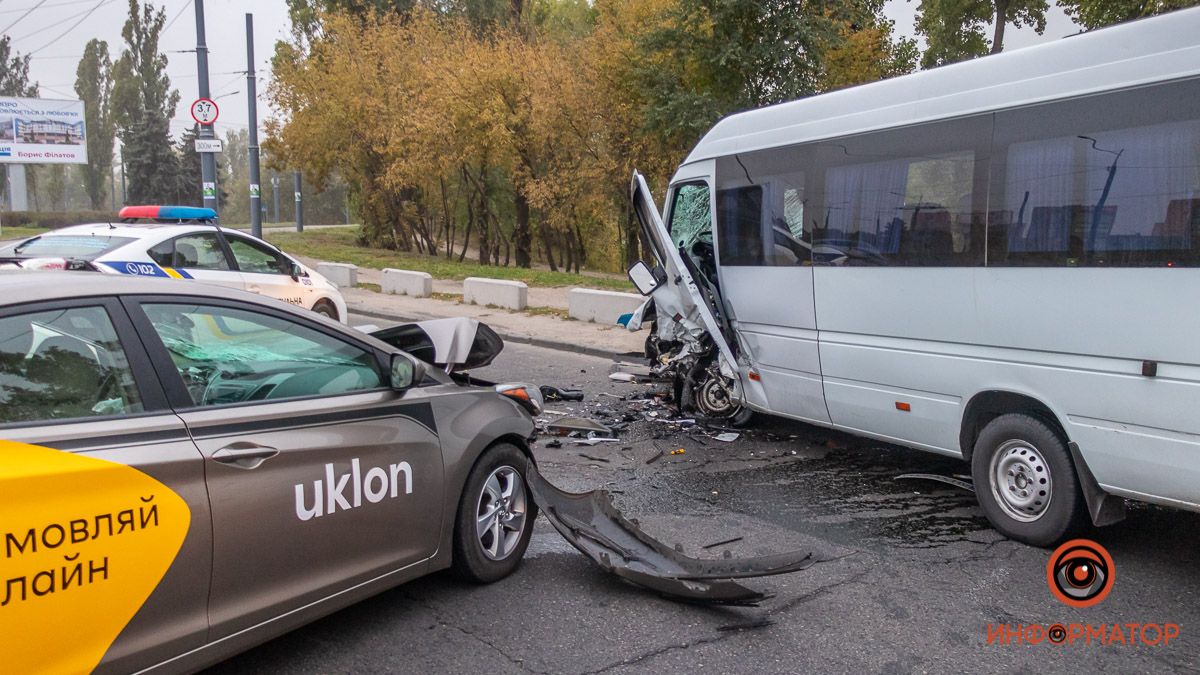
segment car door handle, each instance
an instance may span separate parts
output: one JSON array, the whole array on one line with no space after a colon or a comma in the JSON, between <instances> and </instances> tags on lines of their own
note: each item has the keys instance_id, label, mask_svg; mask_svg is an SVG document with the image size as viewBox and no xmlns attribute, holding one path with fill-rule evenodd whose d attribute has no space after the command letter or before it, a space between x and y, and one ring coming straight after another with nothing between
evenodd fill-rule
<instances>
[{"instance_id":1,"label":"car door handle","mask_svg":"<svg viewBox=\"0 0 1200 675\"><path fill-rule=\"evenodd\" d=\"M236 442L215 452L212 457L214 461L244 469L253 469L258 467L266 460L276 456L280 452L275 448L269 447L247 442Z\"/></svg>"}]
</instances>

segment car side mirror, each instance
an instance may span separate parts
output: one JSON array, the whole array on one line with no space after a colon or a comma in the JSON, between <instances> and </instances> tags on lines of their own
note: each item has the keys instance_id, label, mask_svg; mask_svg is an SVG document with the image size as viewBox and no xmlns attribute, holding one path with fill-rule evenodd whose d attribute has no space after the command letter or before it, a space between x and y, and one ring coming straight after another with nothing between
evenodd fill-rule
<instances>
[{"instance_id":1,"label":"car side mirror","mask_svg":"<svg viewBox=\"0 0 1200 675\"><path fill-rule=\"evenodd\" d=\"M407 390L424 379L425 372L423 364L407 354L403 353L396 353L391 356L389 372L390 378L390 386L393 390L400 391Z\"/></svg>"},{"instance_id":2,"label":"car side mirror","mask_svg":"<svg viewBox=\"0 0 1200 675\"><path fill-rule=\"evenodd\" d=\"M648 296L659 286L661 282L647 265L643 261L638 261L628 270L628 277L638 291L644 296Z\"/></svg>"},{"instance_id":3,"label":"car side mirror","mask_svg":"<svg viewBox=\"0 0 1200 675\"><path fill-rule=\"evenodd\" d=\"M307 273L300 264L293 261L290 264L289 274L293 279L298 281L301 277L309 276Z\"/></svg>"}]
</instances>

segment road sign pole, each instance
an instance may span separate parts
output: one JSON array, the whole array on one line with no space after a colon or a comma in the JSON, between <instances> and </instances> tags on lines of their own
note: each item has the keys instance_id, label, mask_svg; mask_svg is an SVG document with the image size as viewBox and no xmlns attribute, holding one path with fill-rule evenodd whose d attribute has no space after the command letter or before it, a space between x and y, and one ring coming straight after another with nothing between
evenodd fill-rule
<instances>
[{"instance_id":1,"label":"road sign pole","mask_svg":"<svg viewBox=\"0 0 1200 675\"><path fill-rule=\"evenodd\" d=\"M247 75L249 178L251 231L253 236L262 238L262 223L259 154L256 101L256 81L254 57L253 28L253 15L246 12Z\"/></svg>"},{"instance_id":2,"label":"road sign pole","mask_svg":"<svg viewBox=\"0 0 1200 675\"><path fill-rule=\"evenodd\" d=\"M210 89L204 16L203 0L194 0L197 43L196 49L200 99L210 99ZM203 206L216 211L218 207L216 189L216 159L214 153L203 153L200 158L201 162ZM199 124L199 139L213 139L215 135L212 124Z\"/></svg>"},{"instance_id":3,"label":"road sign pole","mask_svg":"<svg viewBox=\"0 0 1200 675\"><path fill-rule=\"evenodd\" d=\"M271 182L272 184L273 208L273 215L272 222L278 224L280 221L279 189L280 181L277 174L273 169Z\"/></svg>"},{"instance_id":4,"label":"road sign pole","mask_svg":"<svg viewBox=\"0 0 1200 675\"><path fill-rule=\"evenodd\" d=\"M302 202L302 173L299 171L294 171L294 188L295 210L295 223L297 232L303 232L304 224Z\"/></svg>"}]
</instances>

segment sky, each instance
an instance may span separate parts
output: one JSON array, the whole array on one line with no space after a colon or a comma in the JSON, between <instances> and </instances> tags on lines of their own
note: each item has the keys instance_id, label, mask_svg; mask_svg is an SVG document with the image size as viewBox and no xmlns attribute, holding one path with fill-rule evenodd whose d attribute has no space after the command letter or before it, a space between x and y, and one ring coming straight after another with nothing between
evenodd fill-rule
<instances>
[{"instance_id":1,"label":"sky","mask_svg":"<svg viewBox=\"0 0 1200 675\"><path fill-rule=\"evenodd\" d=\"M0 0L0 32L12 36L15 50L22 54L32 54L31 77L39 82L43 98L74 98L75 71L85 43L92 38L105 39L115 60L124 45L120 32L128 14L128 0ZM265 100L270 77L269 63L275 41L288 36L289 24L285 0L204 0L211 92L221 110L215 128L222 137L226 129L247 127L245 13L253 13L260 123L272 114ZM191 0L166 0L159 3L166 10L167 26L159 43L169 59L167 71L173 85L179 90L182 97L171 128L176 136L192 124L188 106L198 95L195 50L195 10ZM1041 37L1029 28L1006 30L1006 50L1016 49L1064 37L1079 30L1052 2L1045 33ZM887 0L884 13L895 22L897 34L912 37L917 0Z\"/></svg>"}]
</instances>

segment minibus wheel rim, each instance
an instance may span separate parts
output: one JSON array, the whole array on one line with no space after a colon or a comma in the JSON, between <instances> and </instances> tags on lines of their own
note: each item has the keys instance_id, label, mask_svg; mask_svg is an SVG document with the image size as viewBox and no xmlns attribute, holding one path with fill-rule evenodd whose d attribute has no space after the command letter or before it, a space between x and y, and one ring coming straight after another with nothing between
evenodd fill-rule
<instances>
[{"instance_id":1,"label":"minibus wheel rim","mask_svg":"<svg viewBox=\"0 0 1200 675\"><path fill-rule=\"evenodd\" d=\"M1053 484L1049 465L1039 450L1030 442L1018 439L1011 439L1001 444L993 455L989 474L992 492L998 504L1009 517L1021 522L1033 522L1042 517L1049 507L1053 493Z\"/></svg>"},{"instance_id":2,"label":"minibus wheel rim","mask_svg":"<svg viewBox=\"0 0 1200 675\"><path fill-rule=\"evenodd\" d=\"M697 405L706 416L717 418L731 417L737 414L741 406L733 403L724 384L713 377L709 377L701 384L696 401Z\"/></svg>"}]
</instances>

